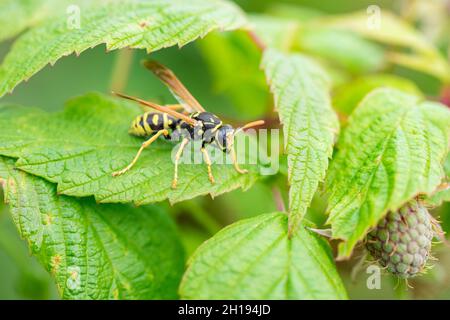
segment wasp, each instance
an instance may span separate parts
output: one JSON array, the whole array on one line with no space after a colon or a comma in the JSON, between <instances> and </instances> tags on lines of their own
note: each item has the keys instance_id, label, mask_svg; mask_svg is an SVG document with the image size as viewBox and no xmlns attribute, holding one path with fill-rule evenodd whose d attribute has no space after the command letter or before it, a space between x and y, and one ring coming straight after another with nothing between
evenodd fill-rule
<instances>
[{"instance_id":1,"label":"wasp","mask_svg":"<svg viewBox=\"0 0 450 320\"><path fill-rule=\"evenodd\" d=\"M145 61L144 66L151 71L167 86L180 104L164 106L120 93L112 92L117 96L134 101L147 108L153 109L135 118L130 128L129 133L135 136L148 138L141 146L133 160L123 169L112 174L114 176L119 176L129 171L138 160L144 149L148 147L161 136L170 139L175 134L182 138L181 144L175 156L174 173L172 184L172 188L176 189L178 178L178 164L185 148L191 140L201 141L201 151L207 167L207 171L210 182L214 184L215 182L211 167L212 163L206 147L211 144L226 153L230 154L235 170L243 175L248 171L240 168L237 159L233 146L235 137L237 133L246 129L264 124L264 121L260 120L251 122L235 130L230 124L225 124L214 114L206 111L169 68L155 61ZM179 108L184 110L178 113Z\"/></svg>"}]
</instances>

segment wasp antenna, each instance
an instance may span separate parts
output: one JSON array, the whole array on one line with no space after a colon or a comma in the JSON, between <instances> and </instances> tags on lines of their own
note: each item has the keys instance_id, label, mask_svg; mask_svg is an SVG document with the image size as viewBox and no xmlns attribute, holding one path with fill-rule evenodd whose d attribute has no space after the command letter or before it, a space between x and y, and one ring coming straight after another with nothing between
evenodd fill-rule
<instances>
[{"instance_id":1,"label":"wasp antenna","mask_svg":"<svg viewBox=\"0 0 450 320\"><path fill-rule=\"evenodd\" d=\"M258 121L254 121L246 124L242 127L241 126L241 130L250 129L248 128L259 126L264 124L266 122L263 120L256 120Z\"/></svg>"},{"instance_id":2,"label":"wasp antenna","mask_svg":"<svg viewBox=\"0 0 450 320\"><path fill-rule=\"evenodd\" d=\"M115 95L122 98L129 100L134 101L142 105L152 108L161 112L166 113L184 121L189 124L193 126L196 124L196 121L189 117L172 109L147 101L131 96L120 93L115 92L111 92Z\"/></svg>"},{"instance_id":3,"label":"wasp antenna","mask_svg":"<svg viewBox=\"0 0 450 320\"><path fill-rule=\"evenodd\" d=\"M235 135L244 130L254 127L259 126L264 124L266 122L263 120L259 120L255 121L248 123L241 127L237 129L236 130L234 134Z\"/></svg>"}]
</instances>

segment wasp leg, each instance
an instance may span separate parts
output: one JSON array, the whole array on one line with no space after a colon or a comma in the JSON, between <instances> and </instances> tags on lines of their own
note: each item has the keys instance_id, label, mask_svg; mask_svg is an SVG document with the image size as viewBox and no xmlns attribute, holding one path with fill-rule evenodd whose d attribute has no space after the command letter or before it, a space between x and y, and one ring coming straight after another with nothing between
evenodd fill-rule
<instances>
[{"instance_id":1,"label":"wasp leg","mask_svg":"<svg viewBox=\"0 0 450 320\"><path fill-rule=\"evenodd\" d=\"M123 169L119 171L111 173L113 177L118 176L123 174L130 170L137 161L141 154L144 149L146 148L156 140L159 136L163 135L167 136L169 134L168 130L164 129L159 131L149 139L143 143L136 155L135 157L129 165Z\"/></svg>"},{"instance_id":2,"label":"wasp leg","mask_svg":"<svg viewBox=\"0 0 450 320\"><path fill-rule=\"evenodd\" d=\"M208 153L207 149L203 147L202 146L201 151L203 154L205 161L206 165L207 163L208 176L211 183L214 184L215 182L212 172L211 165L212 165L211 160Z\"/></svg>"},{"instance_id":3,"label":"wasp leg","mask_svg":"<svg viewBox=\"0 0 450 320\"><path fill-rule=\"evenodd\" d=\"M181 143L180 147L177 152L175 158L174 177L172 183L172 187L174 190L177 186L178 176L178 163L185 148L189 141L189 139L188 138L184 138Z\"/></svg>"},{"instance_id":4,"label":"wasp leg","mask_svg":"<svg viewBox=\"0 0 450 320\"><path fill-rule=\"evenodd\" d=\"M234 148L231 148L231 151L230 151L233 164L236 171L242 174L244 174L248 173L248 170L240 168L238 163L237 160L236 152L235 152Z\"/></svg>"}]
</instances>

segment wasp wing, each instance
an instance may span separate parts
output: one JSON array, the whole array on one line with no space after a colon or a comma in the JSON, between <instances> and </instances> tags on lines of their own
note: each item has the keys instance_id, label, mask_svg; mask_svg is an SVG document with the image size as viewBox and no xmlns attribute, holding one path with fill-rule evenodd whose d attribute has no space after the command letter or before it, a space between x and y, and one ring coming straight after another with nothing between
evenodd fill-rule
<instances>
[{"instance_id":1,"label":"wasp wing","mask_svg":"<svg viewBox=\"0 0 450 320\"><path fill-rule=\"evenodd\" d=\"M164 105L164 107L173 110L181 110L185 113L186 113L185 108L183 105L179 104L173 104L169 105ZM154 111L153 110L155 109L153 108L143 104L139 104L139 105L144 112ZM118 95L119 97L119 94L115 94Z\"/></svg>"},{"instance_id":2,"label":"wasp wing","mask_svg":"<svg viewBox=\"0 0 450 320\"><path fill-rule=\"evenodd\" d=\"M196 124L196 121L193 119L184 114L178 112L171 108L163 106L147 101L131 96L126 95L120 93L112 92L113 94L122 98L134 101L146 107L159 111L163 113L166 113L178 119L180 119L193 126Z\"/></svg>"},{"instance_id":3,"label":"wasp wing","mask_svg":"<svg viewBox=\"0 0 450 320\"><path fill-rule=\"evenodd\" d=\"M145 61L144 63L145 67L152 71L169 89L179 103L183 105L187 112L191 112L196 111L201 112L205 112L205 110L175 75L172 71L163 65L155 61Z\"/></svg>"}]
</instances>

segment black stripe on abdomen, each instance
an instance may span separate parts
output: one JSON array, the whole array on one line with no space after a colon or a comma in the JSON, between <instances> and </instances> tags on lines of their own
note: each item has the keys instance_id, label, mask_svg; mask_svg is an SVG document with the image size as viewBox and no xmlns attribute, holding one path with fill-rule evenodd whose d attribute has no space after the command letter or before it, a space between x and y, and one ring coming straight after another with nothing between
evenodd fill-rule
<instances>
[{"instance_id":1,"label":"black stripe on abdomen","mask_svg":"<svg viewBox=\"0 0 450 320\"><path fill-rule=\"evenodd\" d=\"M147 123L150 128L154 131L158 131L164 129L164 123L163 114L159 113L149 113L147 117Z\"/></svg>"}]
</instances>

